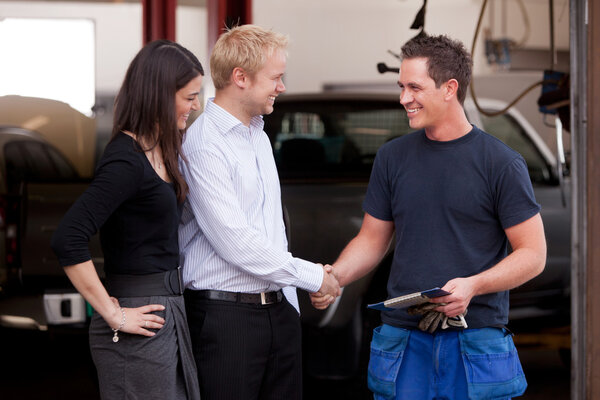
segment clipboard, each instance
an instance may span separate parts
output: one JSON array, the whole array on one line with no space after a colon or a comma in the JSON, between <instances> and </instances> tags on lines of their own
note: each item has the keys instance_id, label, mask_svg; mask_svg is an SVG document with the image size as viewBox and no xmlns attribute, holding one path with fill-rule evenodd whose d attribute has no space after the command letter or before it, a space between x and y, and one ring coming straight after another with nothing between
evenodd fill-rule
<instances>
[{"instance_id":1,"label":"clipboard","mask_svg":"<svg viewBox=\"0 0 600 400\"><path fill-rule=\"evenodd\" d=\"M452 294L437 287L420 292L416 292L409 294L386 300L382 302L367 305L367 308L384 311L387 310L399 309L427 302L429 299L444 296Z\"/></svg>"}]
</instances>

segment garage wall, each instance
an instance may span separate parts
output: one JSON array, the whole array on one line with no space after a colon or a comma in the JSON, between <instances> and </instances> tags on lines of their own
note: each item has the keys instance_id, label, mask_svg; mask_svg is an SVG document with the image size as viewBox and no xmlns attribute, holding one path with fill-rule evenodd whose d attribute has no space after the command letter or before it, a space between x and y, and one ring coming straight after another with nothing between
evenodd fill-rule
<instances>
[{"instance_id":1,"label":"garage wall","mask_svg":"<svg viewBox=\"0 0 600 400\"><path fill-rule=\"evenodd\" d=\"M130 3L99 3L12 1L0 1L0 17L43 18L89 18L95 22L96 38L96 92L101 93L115 93L121 85L127 66L142 45L142 4ZM186 7L180 6L177 10L176 21L177 29L176 36L183 45L199 56L204 66L206 57L202 56L207 52L206 37L206 9L198 7Z\"/></svg>"},{"instance_id":2,"label":"garage wall","mask_svg":"<svg viewBox=\"0 0 600 400\"><path fill-rule=\"evenodd\" d=\"M418 31L408 29L421 5L422 1L374 0L369 1L351 0L330 0L326 1L312 0L299 1L287 0L256 0L253 11L255 23L289 34L291 40L286 82L289 91L309 91L320 90L324 83L363 81L388 81L395 78L390 74L380 75L376 69L377 62L385 62L391 66L396 66L400 63L395 57L387 53L388 49L398 53L403 42L416 35ZM440 24L438 20L450 9L461 9L462 19L471 27L477 15L477 9L470 0L455 0L451 2L441 0L439 7L434 0L429 2L426 24L428 33L447 32L448 24ZM472 35L472 29L460 29L451 35L465 42L469 42ZM472 6L467 8L460 6L466 4Z\"/></svg>"},{"instance_id":3,"label":"garage wall","mask_svg":"<svg viewBox=\"0 0 600 400\"><path fill-rule=\"evenodd\" d=\"M402 44L419 32L408 29L422 4L420 0L253 0L254 23L289 34L291 41L286 83L290 92L320 90L324 84L341 82L366 81L380 82L391 79L389 74L381 75L376 70L376 62L385 62L389 65L398 65L398 60L386 52L390 50L398 53ZM528 48L549 48L549 13L547 0L524 0L530 27L529 35L525 36L525 24L516 0L490 1L483 22L483 27L491 28L492 38L507 37L519 41L526 37L524 45ZM445 34L462 41L470 51L482 0L428 0L425 27L429 34ZM557 48L568 49L569 44L568 15L568 0L555 0L555 39ZM481 75L494 73L485 60L483 43L480 39L476 47L474 62L475 74ZM502 10L502 3L506 3L504 20Z\"/></svg>"}]
</instances>

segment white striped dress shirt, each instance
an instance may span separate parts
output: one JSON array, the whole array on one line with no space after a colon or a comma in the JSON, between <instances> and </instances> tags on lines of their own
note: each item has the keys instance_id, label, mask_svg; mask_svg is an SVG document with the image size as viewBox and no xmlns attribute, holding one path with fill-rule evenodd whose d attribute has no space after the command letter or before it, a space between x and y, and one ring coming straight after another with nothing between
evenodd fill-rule
<instances>
[{"instance_id":1,"label":"white striped dress shirt","mask_svg":"<svg viewBox=\"0 0 600 400\"><path fill-rule=\"evenodd\" d=\"M323 269L317 264L293 257L287 250L287 242L282 214L280 185L271 147L268 137L263 130L264 123L261 115L252 119L249 128L210 99L202 115L190 126L185 135L182 152L187 161L179 164L189 188L189 194L184 205L179 235L185 287L196 290L208 289L250 293L274 291L283 288L288 301L299 311L295 286L313 293L319 290L323 279Z\"/></svg>"}]
</instances>

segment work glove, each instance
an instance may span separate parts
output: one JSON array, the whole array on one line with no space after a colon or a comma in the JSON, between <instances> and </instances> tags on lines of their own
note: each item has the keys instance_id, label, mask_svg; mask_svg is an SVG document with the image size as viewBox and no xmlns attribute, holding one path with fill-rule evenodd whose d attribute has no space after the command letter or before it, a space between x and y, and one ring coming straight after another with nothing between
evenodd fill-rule
<instances>
[{"instance_id":1,"label":"work glove","mask_svg":"<svg viewBox=\"0 0 600 400\"><path fill-rule=\"evenodd\" d=\"M432 333L437 329L440 324L442 329L447 329L449 326L467 328L468 326L464 318L467 313L467 310L463 313L455 317L449 318L443 313L434 310L439 306L445 305L445 303L431 303L428 302L412 306L407 309L407 313L410 315L423 315L418 324L418 328L422 331Z\"/></svg>"}]
</instances>

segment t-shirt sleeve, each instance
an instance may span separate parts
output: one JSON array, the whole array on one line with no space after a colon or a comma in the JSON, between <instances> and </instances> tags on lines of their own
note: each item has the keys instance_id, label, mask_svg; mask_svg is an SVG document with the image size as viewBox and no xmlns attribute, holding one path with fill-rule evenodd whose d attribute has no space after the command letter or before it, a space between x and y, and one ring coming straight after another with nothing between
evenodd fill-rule
<instances>
[{"instance_id":1,"label":"t-shirt sleeve","mask_svg":"<svg viewBox=\"0 0 600 400\"><path fill-rule=\"evenodd\" d=\"M497 213L503 229L509 228L527 220L540 212L541 207L536 201L526 163L523 158L519 156L506 166L499 176L496 193L497 193Z\"/></svg>"},{"instance_id":2,"label":"t-shirt sleeve","mask_svg":"<svg viewBox=\"0 0 600 400\"><path fill-rule=\"evenodd\" d=\"M375 158L369 182L365 199L363 202L363 210L370 215L378 219L392 222L393 218L391 203L391 191L389 174L386 153L380 149Z\"/></svg>"},{"instance_id":3,"label":"t-shirt sleeve","mask_svg":"<svg viewBox=\"0 0 600 400\"><path fill-rule=\"evenodd\" d=\"M51 245L58 258L60 265L64 267L84 262L91 259L88 243L90 239L100 228L114 211L125 201L136 193L143 177L143 165L140 159L133 154L125 152L118 152L102 159L91 184L66 213L53 236Z\"/></svg>"}]
</instances>

